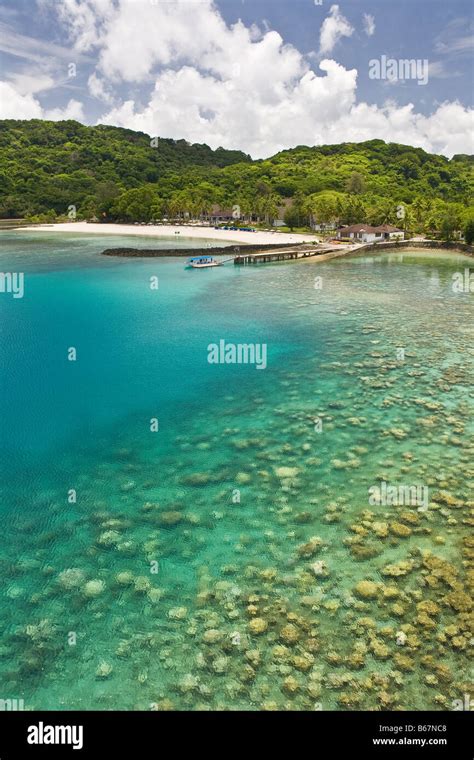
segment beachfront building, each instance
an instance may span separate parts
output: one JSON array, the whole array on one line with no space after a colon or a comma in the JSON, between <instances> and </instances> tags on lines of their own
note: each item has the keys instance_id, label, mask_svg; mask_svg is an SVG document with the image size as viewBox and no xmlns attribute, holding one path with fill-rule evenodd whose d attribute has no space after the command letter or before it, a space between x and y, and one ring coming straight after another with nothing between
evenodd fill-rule
<instances>
[{"instance_id":1,"label":"beachfront building","mask_svg":"<svg viewBox=\"0 0 474 760\"><path fill-rule=\"evenodd\" d=\"M211 209L209 213L201 216L201 220L205 220L210 222L211 224L234 223L239 220L234 217L232 208L224 208L217 204L214 204Z\"/></svg>"},{"instance_id":2,"label":"beachfront building","mask_svg":"<svg viewBox=\"0 0 474 760\"><path fill-rule=\"evenodd\" d=\"M404 231L391 225L387 225L373 226L361 223L339 228L337 234L337 239L349 239L355 242L372 243L381 242L385 242L404 238Z\"/></svg>"},{"instance_id":3,"label":"beachfront building","mask_svg":"<svg viewBox=\"0 0 474 760\"><path fill-rule=\"evenodd\" d=\"M319 223L316 221L311 220L310 225L311 229L318 232L334 232L337 228L336 223L332 222L328 222L324 223L324 222Z\"/></svg>"},{"instance_id":4,"label":"beachfront building","mask_svg":"<svg viewBox=\"0 0 474 760\"><path fill-rule=\"evenodd\" d=\"M241 213L238 205L231 207L223 207L214 203L208 212L201 214L199 218L201 222L210 224L214 226L223 224L232 226L241 222L246 223L251 222L257 219L255 215L248 213Z\"/></svg>"}]
</instances>

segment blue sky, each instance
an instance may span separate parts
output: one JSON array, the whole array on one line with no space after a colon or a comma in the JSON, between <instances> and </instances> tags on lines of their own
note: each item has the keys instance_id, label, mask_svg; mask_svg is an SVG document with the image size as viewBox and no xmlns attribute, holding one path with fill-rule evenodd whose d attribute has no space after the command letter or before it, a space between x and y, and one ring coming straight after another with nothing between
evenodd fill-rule
<instances>
[{"instance_id":1,"label":"blue sky","mask_svg":"<svg viewBox=\"0 0 474 760\"><path fill-rule=\"evenodd\" d=\"M473 32L473 4L464 0L347 0L336 3L312 0L119 0L3 0L0 6L0 118L76 118L84 123L105 122L164 136L246 150L258 158L294 145L378 138L414 144L439 153L472 152ZM392 59L396 74L388 77L382 67L380 80L368 76L374 61L379 62ZM407 78L398 62L412 58L416 66Z\"/></svg>"},{"instance_id":2,"label":"blue sky","mask_svg":"<svg viewBox=\"0 0 474 760\"><path fill-rule=\"evenodd\" d=\"M358 88L361 98L381 105L387 96L386 83L368 79L368 60L385 55L396 58L419 58L443 64L442 78L436 74L425 88L410 80L399 84L395 93L398 103L414 101L420 110L427 114L438 102L457 99L466 106L472 106L474 88L473 67L473 2L466 0L348 0L339 3L341 10L356 30L352 36L343 40L336 48L337 60L349 68L356 66L359 72ZM332 3L326 2L316 7L313 0L223 0L217 3L227 21L233 24L240 16L247 24L254 23L262 25L266 22L289 42L306 54L318 50L320 24ZM376 31L370 38L361 30L361 20L365 14L372 15L375 21ZM442 44L452 48L456 41L467 36L471 33L470 54L467 45L460 50L442 50Z\"/></svg>"}]
</instances>

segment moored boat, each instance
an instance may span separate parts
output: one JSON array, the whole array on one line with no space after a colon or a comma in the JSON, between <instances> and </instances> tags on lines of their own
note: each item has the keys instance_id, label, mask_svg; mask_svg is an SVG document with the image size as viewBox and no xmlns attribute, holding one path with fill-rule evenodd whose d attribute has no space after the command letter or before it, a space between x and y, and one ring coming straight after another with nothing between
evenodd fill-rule
<instances>
[{"instance_id":1,"label":"moored boat","mask_svg":"<svg viewBox=\"0 0 474 760\"><path fill-rule=\"evenodd\" d=\"M198 257L194 257L188 260L187 264L187 268L206 268L220 266L220 262L216 261L213 257L209 256L200 256Z\"/></svg>"}]
</instances>

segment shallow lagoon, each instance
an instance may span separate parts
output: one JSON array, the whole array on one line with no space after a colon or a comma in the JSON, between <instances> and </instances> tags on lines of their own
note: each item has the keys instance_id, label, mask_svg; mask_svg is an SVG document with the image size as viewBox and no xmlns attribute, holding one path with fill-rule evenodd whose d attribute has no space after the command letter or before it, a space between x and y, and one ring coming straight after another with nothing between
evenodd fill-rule
<instances>
[{"instance_id":1,"label":"shallow lagoon","mask_svg":"<svg viewBox=\"0 0 474 760\"><path fill-rule=\"evenodd\" d=\"M129 260L100 257L109 239L6 232L0 239L1 271L25 271L25 298L19 301L0 293L1 489L3 511L0 670L1 698L24 698L26 708L51 709L448 709L469 690L468 574L472 564L472 295L452 291L452 275L469 267L471 259L453 254L408 252L256 267L185 271L183 259ZM268 345L268 367L208 364L207 345L221 340ZM406 486L422 484L429 489L429 509L413 504L372 506L367 491L381 482ZM67 348L77 348L77 362L67 362ZM114 237L113 245L130 245L131 239ZM159 418L159 432L150 432L151 418ZM149 288L153 276L159 276L159 290ZM67 500L71 488L77 492L76 504Z\"/></svg>"}]
</instances>

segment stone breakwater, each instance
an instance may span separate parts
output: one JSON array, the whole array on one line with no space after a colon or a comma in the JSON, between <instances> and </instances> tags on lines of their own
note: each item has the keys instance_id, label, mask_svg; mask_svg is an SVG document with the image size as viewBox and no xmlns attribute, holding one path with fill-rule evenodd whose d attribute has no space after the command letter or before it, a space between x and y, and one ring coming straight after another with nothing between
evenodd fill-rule
<instances>
[{"instance_id":1,"label":"stone breakwater","mask_svg":"<svg viewBox=\"0 0 474 760\"><path fill-rule=\"evenodd\" d=\"M233 244L231 243L226 246L222 246L195 248L180 248L158 249L132 248L114 248L102 250L102 255L124 257L185 257L205 255L222 255L226 254L235 255L239 255L241 247L246 253L253 252L264 252L268 250L285 249L300 249L304 244L258 244Z\"/></svg>"}]
</instances>

